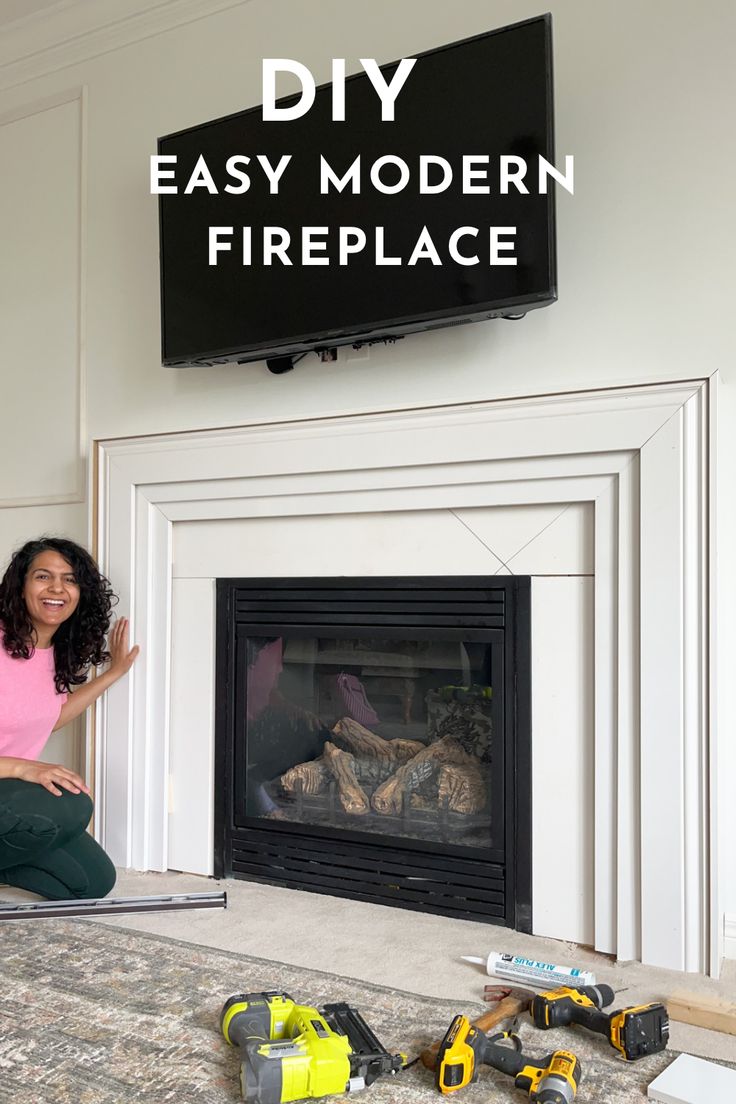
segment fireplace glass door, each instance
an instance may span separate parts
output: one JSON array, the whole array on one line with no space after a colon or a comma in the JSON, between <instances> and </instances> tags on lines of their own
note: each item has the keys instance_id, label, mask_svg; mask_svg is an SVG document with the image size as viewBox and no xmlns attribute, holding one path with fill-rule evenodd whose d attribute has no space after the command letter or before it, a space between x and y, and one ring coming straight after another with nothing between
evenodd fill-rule
<instances>
[{"instance_id":1,"label":"fireplace glass door","mask_svg":"<svg viewBox=\"0 0 736 1104\"><path fill-rule=\"evenodd\" d=\"M244 695L240 721L245 730L235 749L235 808L237 821L253 818L477 848L493 847L495 831L502 834L504 764L502 694L493 690L503 685L503 651L500 640L467 640L454 633L431 638L348 635L341 637L305 635L255 636L240 628L240 651L246 669L240 673Z\"/></svg>"},{"instance_id":2,"label":"fireplace glass door","mask_svg":"<svg viewBox=\"0 0 736 1104\"><path fill-rule=\"evenodd\" d=\"M215 746L215 873L401 907L506 924L531 931L531 738L530 731L529 580L522 577L446 577L223 579L217 581L217 660Z\"/></svg>"}]
</instances>

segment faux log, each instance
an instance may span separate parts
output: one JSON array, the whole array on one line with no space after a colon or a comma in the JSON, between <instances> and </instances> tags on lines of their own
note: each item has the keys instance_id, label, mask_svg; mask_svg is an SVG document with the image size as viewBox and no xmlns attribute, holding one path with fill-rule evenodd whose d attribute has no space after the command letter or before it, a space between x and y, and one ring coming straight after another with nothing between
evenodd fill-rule
<instances>
[{"instance_id":1,"label":"faux log","mask_svg":"<svg viewBox=\"0 0 736 1104\"><path fill-rule=\"evenodd\" d=\"M425 749L427 745L420 741L399 738L388 741L396 757L397 761L403 763L408 761Z\"/></svg>"},{"instance_id":2,"label":"faux log","mask_svg":"<svg viewBox=\"0 0 736 1104\"><path fill-rule=\"evenodd\" d=\"M310 796L319 794L327 790L332 774L330 770L321 758L312 761L300 763L287 770L280 780L283 789L289 792L299 792Z\"/></svg>"},{"instance_id":3,"label":"faux log","mask_svg":"<svg viewBox=\"0 0 736 1104\"><path fill-rule=\"evenodd\" d=\"M400 740L386 741L365 730L370 737L382 744L398 745L389 749L397 754L395 758L384 755L361 754L357 749L362 742L359 735L352 743L356 750L353 754L353 770L358 784L362 787L369 787L373 790L390 776L399 764L415 755L426 746L418 741ZM323 758L297 764L281 775L281 784L287 792L296 792L300 789L303 794L310 796L318 795L326 790L333 775ZM358 722L350 722L360 728Z\"/></svg>"},{"instance_id":4,"label":"faux log","mask_svg":"<svg viewBox=\"0 0 736 1104\"><path fill-rule=\"evenodd\" d=\"M466 815L476 813L482 810L486 804L487 790L483 775L476 765L443 764L440 769L438 781L438 801L440 805L447 803L448 810Z\"/></svg>"},{"instance_id":5,"label":"faux log","mask_svg":"<svg viewBox=\"0 0 736 1104\"><path fill-rule=\"evenodd\" d=\"M398 815L401 811L403 795L415 789L443 764L448 763L471 766L478 762L464 750L458 741L450 737L445 737L426 747L405 764L397 769L391 777L374 792L371 803L375 811L383 815Z\"/></svg>"},{"instance_id":6,"label":"faux log","mask_svg":"<svg viewBox=\"0 0 736 1104\"><path fill-rule=\"evenodd\" d=\"M385 740L349 717L344 717L332 728L332 733L338 746L359 758L372 758L383 762L389 770L399 763L406 762L427 746L418 741L398 739L394 740Z\"/></svg>"},{"instance_id":7,"label":"faux log","mask_svg":"<svg viewBox=\"0 0 736 1104\"><path fill-rule=\"evenodd\" d=\"M366 795L357 780L355 772L355 761L353 755L339 748L327 740L324 746L323 753L325 763L336 780L339 799L345 812L351 815L364 815L369 812L370 804Z\"/></svg>"}]
</instances>

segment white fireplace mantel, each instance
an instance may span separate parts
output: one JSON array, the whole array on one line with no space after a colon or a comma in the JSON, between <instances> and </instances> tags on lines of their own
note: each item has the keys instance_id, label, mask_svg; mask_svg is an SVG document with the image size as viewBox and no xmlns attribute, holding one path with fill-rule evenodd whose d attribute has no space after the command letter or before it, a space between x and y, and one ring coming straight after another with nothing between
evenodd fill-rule
<instances>
[{"instance_id":1,"label":"white fireplace mantel","mask_svg":"<svg viewBox=\"0 0 736 1104\"><path fill-rule=\"evenodd\" d=\"M117 864L160 871L167 868L172 572L172 526L181 521L448 509L484 506L582 502L593 504L595 525L595 758L594 847L595 945L601 951L676 969L717 972L720 954L716 845L715 731L709 703L713 697L714 605L709 530L714 508L712 478L714 380L697 381L536 398L99 442L96 492L98 557L131 613L133 635L143 650L129 680L113 687L98 708L88 739L97 777L97 833Z\"/></svg>"}]
</instances>

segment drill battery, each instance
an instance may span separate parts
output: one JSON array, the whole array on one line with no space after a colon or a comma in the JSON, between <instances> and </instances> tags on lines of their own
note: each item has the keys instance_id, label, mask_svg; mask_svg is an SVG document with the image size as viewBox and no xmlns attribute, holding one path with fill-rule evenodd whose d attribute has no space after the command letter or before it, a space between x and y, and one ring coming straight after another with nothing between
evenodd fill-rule
<instances>
[{"instance_id":1,"label":"drill battery","mask_svg":"<svg viewBox=\"0 0 736 1104\"><path fill-rule=\"evenodd\" d=\"M372 1084L380 1075L397 1073L405 1063L404 1055L387 1052L358 1011L345 1003L329 1004L320 1009L297 1004L288 994L279 991L232 995L225 1004L221 1016L221 1027L226 1040L241 1049L241 1093L247 1104L278 1104L356 1090Z\"/></svg>"},{"instance_id":2,"label":"drill battery","mask_svg":"<svg viewBox=\"0 0 736 1104\"><path fill-rule=\"evenodd\" d=\"M614 1000L614 991L607 985L574 988L563 987L536 995L531 1002L530 1014L537 1028L546 1029L578 1024L607 1038L612 1046L629 1062L665 1050L669 1038L669 1019L666 1007L660 1003L635 1006L611 1012L600 1011Z\"/></svg>"},{"instance_id":3,"label":"drill battery","mask_svg":"<svg viewBox=\"0 0 736 1104\"><path fill-rule=\"evenodd\" d=\"M611 1043L627 1060L632 1061L665 1050L669 1039L669 1020L666 1008L661 1004L651 1004L625 1010L613 1016Z\"/></svg>"}]
</instances>

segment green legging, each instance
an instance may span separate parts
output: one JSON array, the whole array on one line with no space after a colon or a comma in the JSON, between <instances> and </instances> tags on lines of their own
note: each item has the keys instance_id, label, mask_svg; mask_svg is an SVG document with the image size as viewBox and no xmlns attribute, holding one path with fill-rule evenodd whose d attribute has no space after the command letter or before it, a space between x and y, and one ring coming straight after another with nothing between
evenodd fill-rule
<instances>
[{"instance_id":1,"label":"green legging","mask_svg":"<svg viewBox=\"0 0 736 1104\"><path fill-rule=\"evenodd\" d=\"M51 900L96 898L108 895L115 882L115 868L104 850L85 830L92 815L93 803L85 793L73 794L63 789L60 797L54 795L39 784L7 778L0 780L0 882L25 889Z\"/></svg>"}]
</instances>

